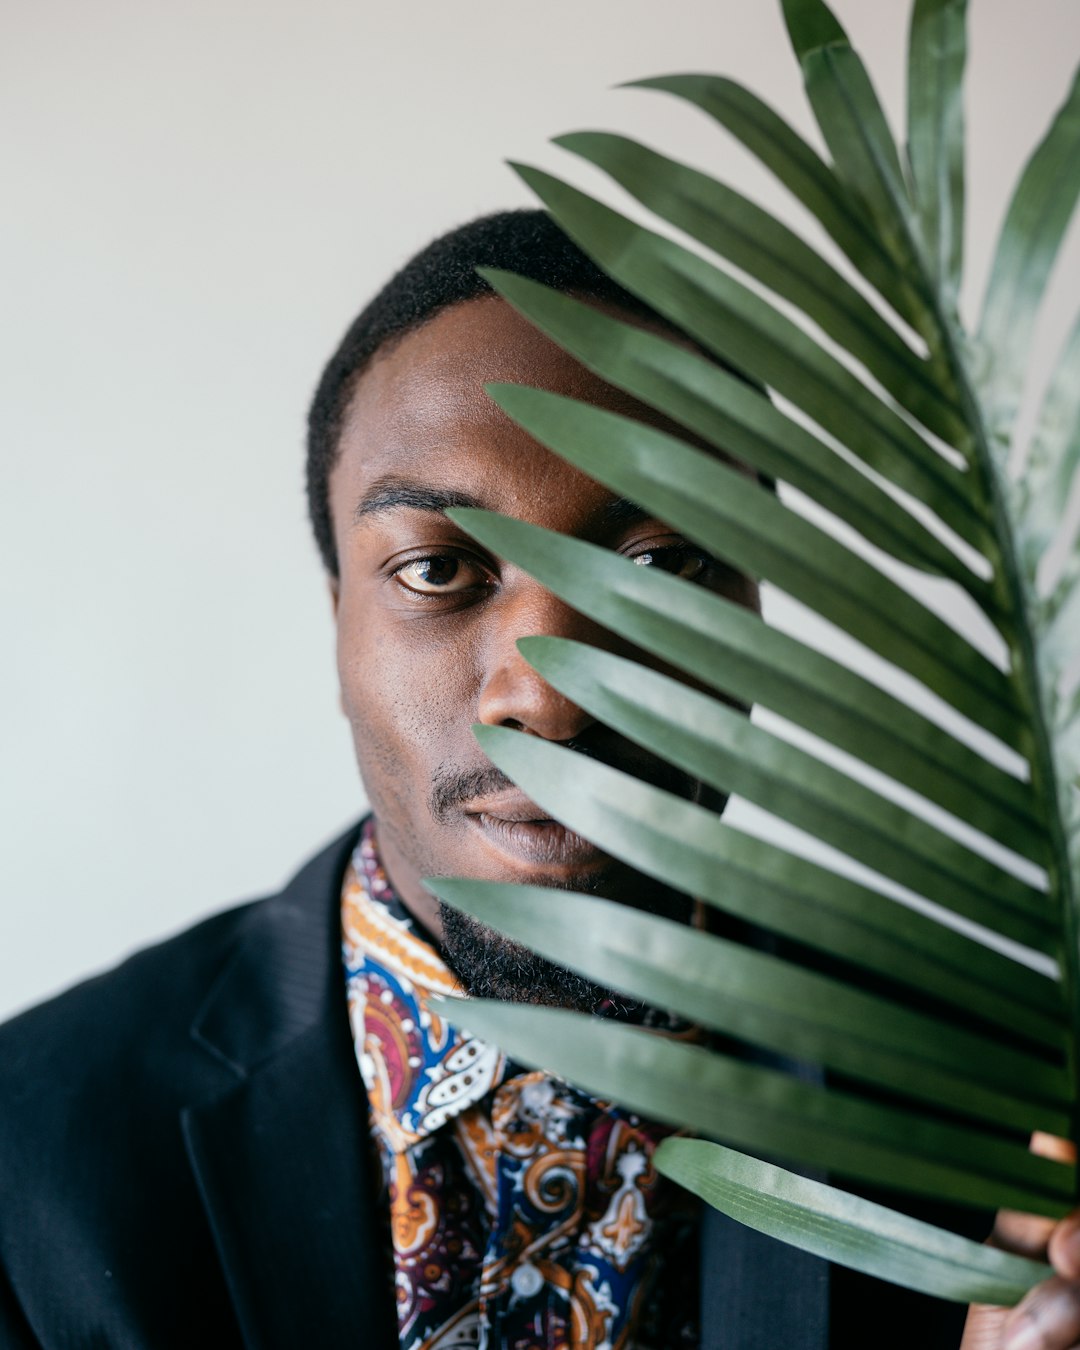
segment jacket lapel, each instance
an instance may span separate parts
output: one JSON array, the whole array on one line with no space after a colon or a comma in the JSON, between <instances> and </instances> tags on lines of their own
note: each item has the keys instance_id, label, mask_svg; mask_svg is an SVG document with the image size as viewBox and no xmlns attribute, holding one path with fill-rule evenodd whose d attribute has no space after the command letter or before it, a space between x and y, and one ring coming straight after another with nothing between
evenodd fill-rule
<instances>
[{"instance_id":1,"label":"jacket lapel","mask_svg":"<svg viewBox=\"0 0 1080 1350\"><path fill-rule=\"evenodd\" d=\"M356 837L354 830L309 864L280 896L252 908L247 934L212 991L191 1031L198 1043L233 1072L234 1085L212 1101L189 1106L181 1115L185 1141L247 1350L291 1350L303 1344L361 1344L374 1350L397 1347L391 1281L378 1220L374 1173L369 1157L366 1103L354 1056L340 964L339 905L341 879Z\"/></svg>"}]
</instances>

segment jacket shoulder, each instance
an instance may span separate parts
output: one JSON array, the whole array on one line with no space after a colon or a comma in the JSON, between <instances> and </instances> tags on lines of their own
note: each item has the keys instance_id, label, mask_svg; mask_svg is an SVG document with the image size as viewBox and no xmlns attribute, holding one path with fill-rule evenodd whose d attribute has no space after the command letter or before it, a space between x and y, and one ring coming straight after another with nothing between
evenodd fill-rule
<instances>
[{"instance_id":1,"label":"jacket shoulder","mask_svg":"<svg viewBox=\"0 0 1080 1350\"><path fill-rule=\"evenodd\" d=\"M216 1102L242 1082L248 1072L241 1052L276 1032L296 1024L296 1007L344 1005L344 986L332 978L340 963L336 896L355 830L319 854L279 894L223 911L0 1026L0 1342L28 1343L23 1328L31 1326L43 1344L136 1346L233 1345L234 1316L182 1130L183 1111Z\"/></svg>"},{"instance_id":2,"label":"jacket shoulder","mask_svg":"<svg viewBox=\"0 0 1080 1350\"><path fill-rule=\"evenodd\" d=\"M137 952L112 969L83 982L0 1025L0 1095L8 1128L0 1128L0 1157L11 1126L24 1118L34 1131L46 1125L58 1107L67 1121L75 1110L94 1112L114 1091L118 1097L147 1105L159 1099L164 1108L192 1100L218 1081L213 1060L192 1037L192 1028L230 963L242 952L257 971L261 949L271 950L283 930L324 926L326 903L339 878L355 829L310 860L280 893L231 907L172 937Z\"/></svg>"},{"instance_id":3,"label":"jacket shoulder","mask_svg":"<svg viewBox=\"0 0 1080 1350\"><path fill-rule=\"evenodd\" d=\"M30 1112L38 1125L50 1099L61 1097L69 1103L90 1080L102 1088L115 1076L140 1072L140 1065L152 1063L171 1042L185 1039L202 997L266 901L253 901L216 914L181 933L133 954L113 969L86 980L0 1026L0 1092L10 1116Z\"/></svg>"}]
</instances>

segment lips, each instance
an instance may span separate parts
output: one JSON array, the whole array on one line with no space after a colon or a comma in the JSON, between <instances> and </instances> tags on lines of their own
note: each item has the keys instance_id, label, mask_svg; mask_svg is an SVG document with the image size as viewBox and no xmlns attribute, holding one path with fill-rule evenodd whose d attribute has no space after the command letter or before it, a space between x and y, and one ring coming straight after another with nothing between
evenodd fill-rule
<instances>
[{"instance_id":1,"label":"lips","mask_svg":"<svg viewBox=\"0 0 1080 1350\"><path fill-rule=\"evenodd\" d=\"M577 871L607 862L607 855L581 836L543 814L538 806L519 792L508 792L467 804L465 812L471 824L487 845L518 865L541 867L547 870Z\"/></svg>"}]
</instances>

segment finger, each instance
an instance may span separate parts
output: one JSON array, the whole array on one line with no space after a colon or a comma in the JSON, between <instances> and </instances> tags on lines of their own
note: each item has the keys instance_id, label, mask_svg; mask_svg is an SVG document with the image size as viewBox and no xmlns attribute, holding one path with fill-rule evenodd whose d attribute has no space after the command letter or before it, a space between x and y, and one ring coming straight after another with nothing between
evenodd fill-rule
<instances>
[{"instance_id":1,"label":"finger","mask_svg":"<svg viewBox=\"0 0 1080 1350\"><path fill-rule=\"evenodd\" d=\"M1003 1342L1005 1323L1011 1311L1006 1308L988 1305L974 1305L969 1309L960 1350L999 1350Z\"/></svg>"},{"instance_id":2,"label":"finger","mask_svg":"<svg viewBox=\"0 0 1080 1350\"><path fill-rule=\"evenodd\" d=\"M1069 1350L1080 1337L1080 1285L1058 1276L1039 1285L1024 1298L1004 1324L1003 1350Z\"/></svg>"},{"instance_id":3,"label":"finger","mask_svg":"<svg viewBox=\"0 0 1080 1350\"><path fill-rule=\"evenodd\" d=\"M996 1216L993 1230L988 1241L990 1245L1038 1259L1044 1259L1049 1241L1056 1225L1054 1220L1009 1210L1001 1210ZM1075 1161L1076 1149L1072 1141L1037 1130L1030 1137L1029 1147L1032 1153L1058 1162L1069 1163ZM1064 1257L1068 1264L1060 1272L1072 1278L1080 1277L1080 1251L1076 1255L1077 1268L1075 1272L1069 1256Z\"/></svg>"},{"instance_id":4,"label":"finger","mask_svg":"<svg viewBox=\"0 0 1080 1350\"><path fill-rule=\"evenodd\" d=\"M1031 1152L1049 1159L1065 1163L1071 1163L1076 1161L1076 1148L1072 1141L1040 1131L1034 1131L1030 1138L1029 1147Z\"/></svg>"},{"instance_id":5,"label":"finger","mask_svg":"<svg viewBox=\"0 0 1080 1350\"><path fill-rule=\"evenodd\" d=\"M1047 1245L1056 1226L1055 1220L1010 1210L1000 1210L996 1216L992 1232L988 1240L989 1245L1036 1259L1044 1259L1047 1249Z\"/></svg>"},{"instance_id":6,"label":"finger","mask_svg":"<svg viewBox=\"0 0 1080 1350\"><path fill-rule=\"evenodd\" d=\"M1074 1281L1080 1280L1080 1210L1076 1210L1057 1225L1050 1237L1048 1247L1048 1256L1055 1269L1061 1276Z\"/></svg>"}]
</instances>

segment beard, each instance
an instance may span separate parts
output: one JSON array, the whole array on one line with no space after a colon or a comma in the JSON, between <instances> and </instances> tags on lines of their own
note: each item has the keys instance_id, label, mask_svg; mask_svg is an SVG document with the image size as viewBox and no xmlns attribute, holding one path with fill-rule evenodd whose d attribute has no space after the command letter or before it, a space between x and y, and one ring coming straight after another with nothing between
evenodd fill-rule
<instances>
[{"instance_id":1,"label":"beard","mask_svg":"<svg viewBox=\"0 0 1080 1350\"><path fill-rule=\"evenodd\" d=\"M503 936L470 916L439 902L443 932L441 955L469 997L564 1008L582 1012L633 1015L641 1005L537 954L521 944Z\"/></svg>"},{"instance_id":2,"label":"beard","mask_svg":"<svg viewBox=\"0 0 1080 1350\"><path fill-rule=\"evenodd\" d=\"M648 1023L656 1021L659 1010L599 983L542 956L440 900L439 916L442 927L441 955L467 995L478 998L561 1008ZM689 897L656 884L648 903L643 895L628 903L628 907L662 915L677 922L691 923L695 904ZM607 890L602 878L590 878L587 884L552 883L552 888L601 895Z\"/></svg>"}]
</instances>

